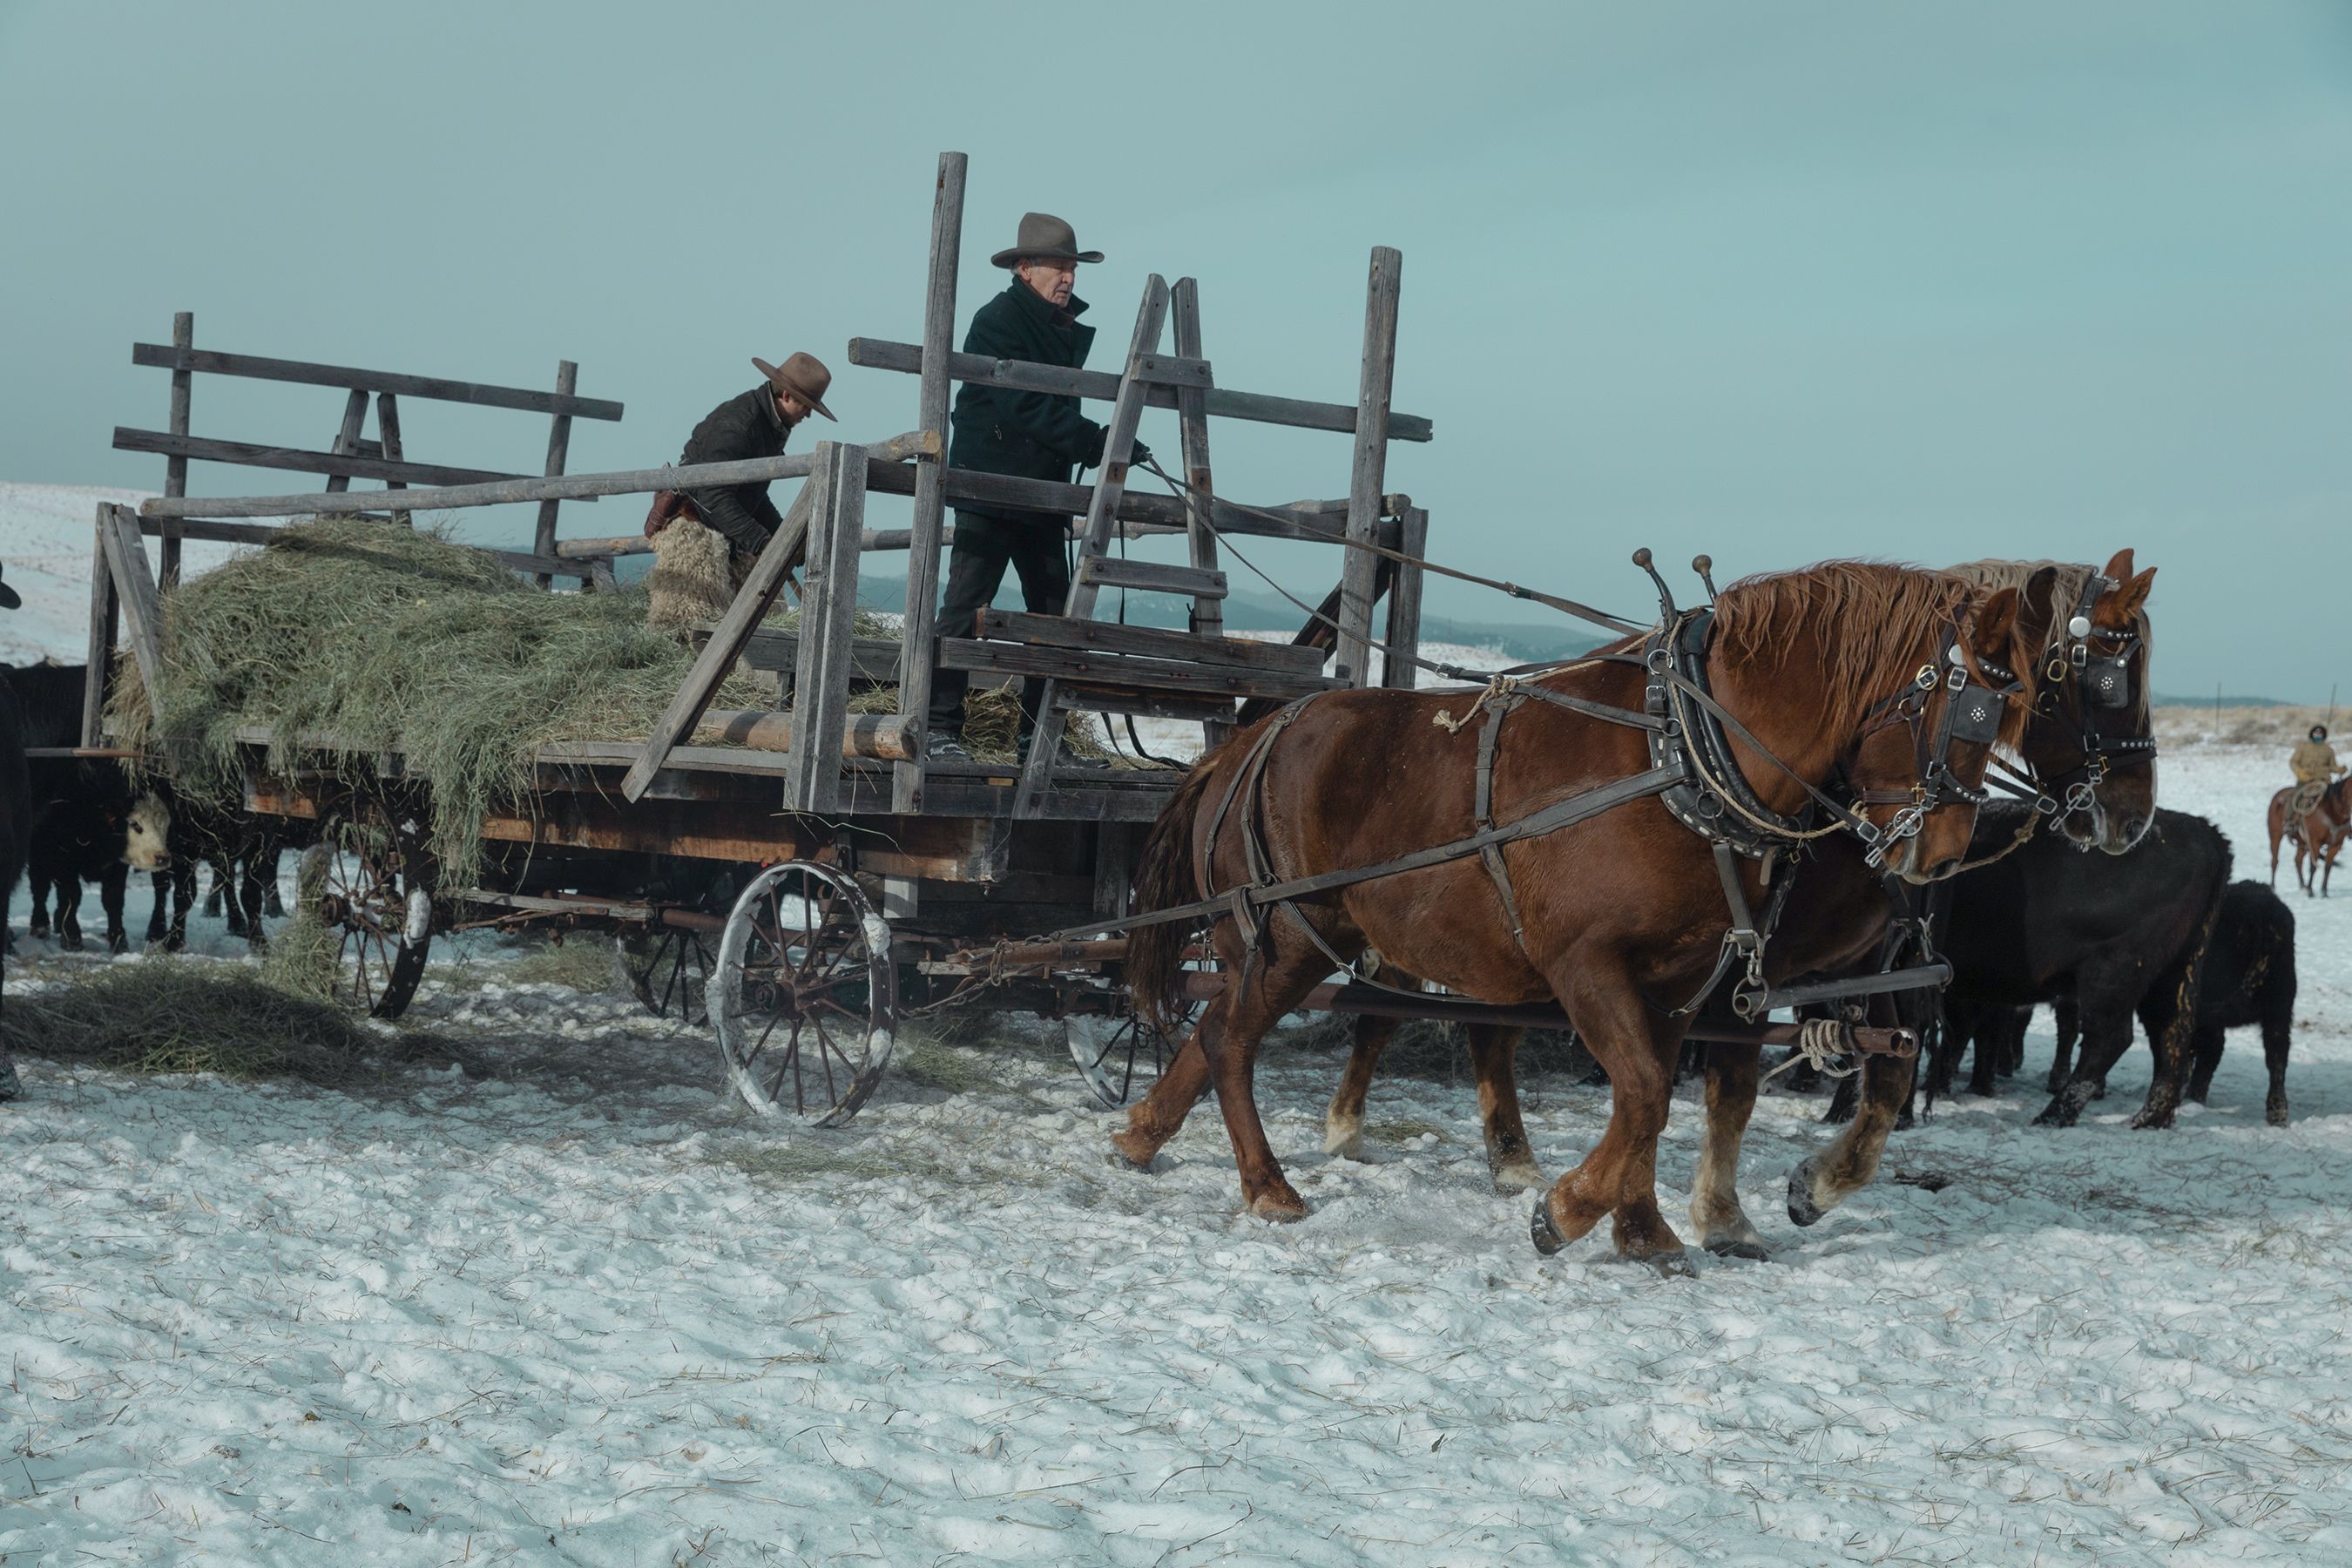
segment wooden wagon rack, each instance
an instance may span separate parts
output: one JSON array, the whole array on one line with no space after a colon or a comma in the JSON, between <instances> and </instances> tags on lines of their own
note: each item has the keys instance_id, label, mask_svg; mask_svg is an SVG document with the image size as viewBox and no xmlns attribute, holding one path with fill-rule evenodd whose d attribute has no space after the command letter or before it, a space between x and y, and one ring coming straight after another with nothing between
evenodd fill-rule
<instances>
[{"instance_id":1,"label":"wooden wagon rack","mask_svg":"<svg viewBox=\"0 0 2352 1568\"><path fill-rule=\"evenodd\" d=\"M949 152L937 166L920 341L850 340L849 367L915 377L916 419L904 434L741 462L568 474L572 421L621 419L621 403L582 395L578 364L562 361L550 391L196 348L192 315L176 317L171 342L135 345L133 363L170 373L170 414L163 428L118 427L115 446L166 458L164 494L134 507L101 504L95 521L85 749L108 747L103 719L119 641L139 666L151 702L163 687L166 592L179 579L183 542L268 542L289 520L353 515L401 529L419 515L520 503L538 508L530 548L490 552L544 588L612 591L616 558L652 548L634 532L563 537L562 503L728 483L800 481L777 529L724 614L704 630L690 670L648 735L542 746L529 791L483 822L483 885L442 889L416 853L365 868L372 886L329 895L340 910L375 900L387 942L425 925L604 925L706 938L732 926L698 889L740 873L799 866L861 910L868 895L917 984L1013 936L1123 914L1142 834L1182 774L1172 767L1059 767L1061 730L1074 712L1198 721L1213 743L1253 704L1414 678L1428 513L1387 484L1390 442L1430 440L1430 421L1391 409L1402 256L1372 250L1354 402L1317 402L1221 385L1207 353L1195 281L1147 279L1124 354L1101 371L987 359L955 350L966 159ZM950 506L1069 515L1077 562L1062 616L985 612L972 626L939 627L937 610ZM950 395L958 381L1071 395L1108 405L1106 451L1090 484L1055 484L949 466ZM244 734L247 811L289 825L355 810L354 774L395 816L425 788L401 753L256 730ZM1289 644L1226 636L1221 535L1387 547L1406 560L1342 547L1331 587ZM1349 469L1338 496L1243 506L1216 495L1210 431L1223 419L1348 437ZM1046 683L1037 737L1020 763L928 760L925 733L932 673L941 668ZM228 440L192 429L194 381L221 374L342 393L333 437L314 447ZM424 461L402 437L402 406L428 398L543 417L545 447L505 471ZM1172 409L1181 431L1181 495L1132 491L1129 460L1144 409ZM906 599L896 637L859 637L854 620L863 556L904 552ZM1106 949L1076 991L1052 966L1005 978L1048 1011L1116 1006L1118 962ZM324 489L213 497L188 493L192 462L324 477ZM1096 616L1106 589L1173 594L1192 605L1182 629L1108 624ZM792 696L773 710L712 710L713 696L739 661L773 672ZM867 528L866 500L871 493L911 497L909 527ZM1182 537L1182 563L1126 558L1117 541ZM874 958L873 1014L897 1016L897 980ZM799 624L789 633L762 624L787 588L798 596ZM893 688L893 711L851 714L852 692ZM1391 651L1376 676L1376 638Z\"/></svg>"}]
</instances>

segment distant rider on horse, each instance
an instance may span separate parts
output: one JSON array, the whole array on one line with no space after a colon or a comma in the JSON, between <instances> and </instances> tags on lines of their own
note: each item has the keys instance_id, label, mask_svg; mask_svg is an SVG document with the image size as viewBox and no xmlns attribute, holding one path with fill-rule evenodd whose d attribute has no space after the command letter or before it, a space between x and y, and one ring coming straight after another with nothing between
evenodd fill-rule
<instances>
[{"instance_id":1,"label":"distant rider on horse","mask_svg":"<svg viewBox=\"0 0 2352 1568\"><path fill-rule=\"evenodd\" d=\"M2314 725L2305 741L2295 745L2289 763L2298 785L2290 806L2291 818L2297 821L2317 807L2319 797L2333 779L2347 770L2337 763L2335 752L2327 742L2327 731L2324 725Z\"/></svg>"}]
</instances>

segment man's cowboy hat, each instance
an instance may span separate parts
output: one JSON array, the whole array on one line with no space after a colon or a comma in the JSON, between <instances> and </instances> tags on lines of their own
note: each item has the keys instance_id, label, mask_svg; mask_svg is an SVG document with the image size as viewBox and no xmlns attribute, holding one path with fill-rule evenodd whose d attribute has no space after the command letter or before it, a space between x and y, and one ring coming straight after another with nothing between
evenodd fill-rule
<instances>
[{"instance_id":1,"label":"man's cowboy hat","mask_svg":"<svg viewBox=\"0 0 2352 1568\"><path fill-rule=\"evenodd\" d=\"M838 420L821 400L829 386L832 374L825 365L810 354L796 352L791 354L781 366L772 365L756 356L751 360L777 392L791 392L829 420Z\"/></svg>"},{"instance_id":2,"label":"man's cowboy hat","mask_svg":"<svg viewBox=\"0 0 2352 1568\"><path fill-rule=\"evenodd\" d=\"M13 610L21 607L21 597L16 590L0 582L0 608Z\"/></svg>"},{"instance_id":3,"label":"man's cowboy hat","mask_svg":"<svg viewBox=\"0 0 2352 1568\"><path fill-rule=\"evenodd\" d=\"M1024 214L1020 222L1015 247L997 252L992 258L992 267L1013 268L1024 259L1038 258L1096 264L1104 260L1101 251L1078 252L1074 230L1066 220L1045 214L1033 212Z\"/></svg>"}]
</instances>

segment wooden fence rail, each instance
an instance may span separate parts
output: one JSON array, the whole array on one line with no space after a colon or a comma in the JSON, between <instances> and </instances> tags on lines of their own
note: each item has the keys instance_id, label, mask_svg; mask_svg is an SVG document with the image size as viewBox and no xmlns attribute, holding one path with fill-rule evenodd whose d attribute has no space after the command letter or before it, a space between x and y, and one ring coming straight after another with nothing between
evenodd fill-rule
<instances>
[{"instance_id":1,"label":"wooden fence rail","mask_svg":"<svg viewBox=\"0 0 2352 1568\"><path fill-rule=\"evenodd\" d=\"M168 345L138 342L132 349L134 365L326 386L568 416L615 421L623 418L623 403L541 391Z\"/></svg>"}]
</instances>

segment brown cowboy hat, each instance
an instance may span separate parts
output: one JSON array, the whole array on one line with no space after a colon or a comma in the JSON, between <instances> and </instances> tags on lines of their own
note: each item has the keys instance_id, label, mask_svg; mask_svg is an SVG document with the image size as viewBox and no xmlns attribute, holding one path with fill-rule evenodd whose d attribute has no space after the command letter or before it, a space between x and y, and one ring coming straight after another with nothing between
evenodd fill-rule
<instances>
[{"instance_id":1,"label":"brown cowboy hat","mask_svg":"<svg viewBox=\"0 0 2352 1568\"><path fill-rule=\"evenodd\" d=\"M828 367L809 353L794 352L779 367L752 355L751 361L776 391L793 393L829 420L838 420L821 400L832 379Z\"/></svg>"},{"instance_id":2,"label":"brown cowboy hat","mask_svg":"<svg viewBox=\"0 0 2352 1568\"><path fill-rule=\"evenodd\" d=\"M1015 247L997 252L992 258L992 266L1011 268L1024 259L1040 258L1097 264L1104 260L1101 251L1078 252L1074 230L1066 221L1050 215L1033 212L1024 214L1020 222Z\"/></svg>"}]
</instances>

